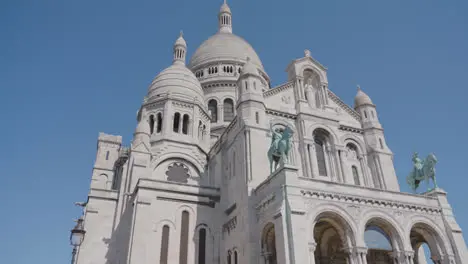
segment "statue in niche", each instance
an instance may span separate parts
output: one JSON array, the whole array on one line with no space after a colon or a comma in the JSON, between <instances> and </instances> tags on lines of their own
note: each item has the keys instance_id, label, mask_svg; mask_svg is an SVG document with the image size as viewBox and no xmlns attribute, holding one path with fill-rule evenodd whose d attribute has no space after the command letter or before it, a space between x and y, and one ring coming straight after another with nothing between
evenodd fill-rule
<instances>
[{"instance_id":1,"label":"statue in niche","mask_svg":"<svg viewBox=\"0 0 468 264\"><path fill-rule=\"evenodd\" d=\"M420 159L417 152L415 152L412 159L413 163L413 168L411 172L407 177L407 183L415 193L421 181L426 181L427 191L430 191L437 188L435 173L435 166L437 162L436 156L432 153L427 156L424 160ZM433 189L429 188L429 181L432 180L433 184Z\"/></svg>"},{"instance_id":2,"label":"statue in niche","mask_svg":"<svg viewBox=\"0 0 468 264\"><path fill-rule=\"evenodd\" d=\"M169 166L167 171L166 174L168 176L167 180L182 183L188 183L188 178L190 178L189 170L184 164L177 162L178 163L174 163Z\"/></svg>"},{"instance_id":3,"label":"statue in niche","mask_svg":"<svg viewBox=\"0 0 468 264\"><path fill-rule=\"evenodd\" d=\"M274 128L272 123L270 125L270 130L272 134L272 139L270 147L267 153L269 159L270 165L270 173L276 170L279 165L283 165L289 162L289 155L291 148L291 140L293 133L292 129L288 125L284 128Z\"/></svg>"}]
</instances>

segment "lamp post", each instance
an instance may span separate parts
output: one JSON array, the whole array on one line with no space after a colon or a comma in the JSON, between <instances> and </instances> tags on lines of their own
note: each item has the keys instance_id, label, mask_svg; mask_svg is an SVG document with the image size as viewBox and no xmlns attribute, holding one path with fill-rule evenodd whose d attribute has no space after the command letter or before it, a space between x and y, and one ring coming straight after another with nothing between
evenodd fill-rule
<instances>
[{"instance_id":1,"label":"lamp post","mask_svg":"<svg viewBox=\"0 0 468 264\"><path fill-rule=\"evenodd\" d=\"M70 243L73 247L71 264L75 264L76 258L77 249L81 244L83 241L86 232L83 227L83 220L81 217L76 221L77 223L75 226L71 231L70 238Z\"/></svg>"}]
</instances>

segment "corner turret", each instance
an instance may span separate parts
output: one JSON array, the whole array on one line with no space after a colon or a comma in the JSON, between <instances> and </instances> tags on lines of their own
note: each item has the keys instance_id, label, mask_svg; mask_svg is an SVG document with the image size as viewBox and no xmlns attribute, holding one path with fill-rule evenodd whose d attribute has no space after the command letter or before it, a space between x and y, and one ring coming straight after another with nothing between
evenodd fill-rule
<instances>
[{"instance_id":1,"label":"corner turret","mask_svg":"<svg viewBox=\"0 0 468 264\"><path fill-rule=\"evenodd\" d=\"M375 185L374 187L385 190L399 191L400 189L393 163L393 154L387 146L385 142L384 131L379 121L377 114L376 107L369 96L358 86L357 89L357 93L354 100L354 108L361 116L361 122L364 134L364 138L367 148L367 152L369 156L369 163L372 173L373 181Z\"/></svg>"},{"instance_id":2,"label":"corner turret","mask_svg":"<svg viewBox=\"0 0 468 264\"><path fill-rule=\"evenodd\" d=\"M265 105L263 93L266 89L266 86L259 74L258 69L252 63L247 56L247 61L242 70L237 82L238 91L237 112L238 117L246 124L252 126L263 126L265 122Z\"/></svg>"}]
</instances>

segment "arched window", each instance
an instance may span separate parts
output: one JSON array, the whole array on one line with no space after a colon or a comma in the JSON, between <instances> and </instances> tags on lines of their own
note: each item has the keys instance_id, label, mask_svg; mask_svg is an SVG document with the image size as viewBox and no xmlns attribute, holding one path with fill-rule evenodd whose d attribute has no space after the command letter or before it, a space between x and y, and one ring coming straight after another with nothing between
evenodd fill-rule
<instances>
[{"instance_id":1,"label":"arched window","mask_svg":"<svg viewBox=\"0 0 468 264\"><path fill-rule=\"evenodd\" d=\"M206 126L207 125L203 124L202 129L202 139L206 138L205 137L206 131Z\"/></svg>"},{"instance_id":2,"label":"arched window","mask_svg":"<svg viewBox=\"0 0 468 264\"><path fill-rule=\"evenodd\" d=\"M381 138L379 138L380 148L383 149L384 149L383 142Z\"/></svg>"},{"instance_id":3,"label":"arched window","mask_svg":"<svg viewBox=\"0 0 468 264\"><path fill-rule=\"evenodd\" d=\"M179 132L180 120L180 113L176 112L174 116L173 125L173 131L177 133Z\"/></svg>"},{"instance_id":4,"label":"arched window","mask_svg":"<svg viewBox=\"0 0 468 264\"><path fill-rule=\"evenodd\" d=\"M161 132L162 128L162 115L163 114L159 113L157 115L157 127L156 132L159 133Z\"/></svg>"},{"instance_id":5,"label":"arched window","mask_svg":"<svg viewBox=\"0 0 468 264\"><path fill-rule=\"evenodd\" d=\"M375 118L374 110L373 112L371 109L371 114L372 118Z\"/></svg>"},{"instance_id":6,"label":"arched window","mask_svg":"<svg viewBox=\"0 0 468 264\"><path fill-rule=\"evenodd\" d=\"M224 120L225 122L229 122L233 120L234 118L234 104L232 99L228 98L224 100Z\"/></svg>"},{"instance_id":7,"label":"arched window","mask_svg":"<svg viewBox=\"0 0 468 264\"><path fill-rule=\"evenodd\" d=\"M320 176L327 176L326 162L325 157L325 153L324 149L325 145L325 139L322 134L318 134L314 136L316 154L319 173Z\"/></svg>"},{"instance_id":8,"label":"arched window","mask_svg":"<svg viewBox=\"0 0 468 264\"><path fill-rule=\"evenodd\" d=\"M189 214L187 211L183 211L182 214L180 242L180 248L179 252L180 256L180 264L188 264L188 252L189 232Z\"/></svg>"},{"instance_id":9,"label":"arched window","mask_svg":"<svg viewBox=\"0 0 468 264\"><path fill-rule=\"evenodd\" d=\"M208 103L208 110L210 111L211 115L211 123L216 123L217 121L217 112L218 108L217 101L215 99L211 99Z\"/></svg>"},{"instance_id":10,"label":"arched window","mask_svg":"<svg viewBox=\"0 0 468 264\"><path fill-rule=\"evenodd\" d=\"M200 139L202 138L203 128L202 123L203 122L199 121L198 132L198 138Z\"/></svg>"},{"instance_id":11,"label":"arched window","mask_svg":"<svg viewBox=\"0 0 468 264\"><path fill-rule=\"evenodd\" d=\"M206 260L206 230L205 228L201 228L199 231L199 235L198 254L198 264L205 264Z\"/></svg>"},{"instance_id":12,"label":"arched window","mask_svg":"<svg viewBox=\"0 0 468 264\"><path fill-rule=\"evenodd\" d=\"M358 172L357 167L353 165L352 168L353 177L355 185L360 185L359 175Z\"/></svg>"},{"instance_id":13,"label":"arched window","mask_svg":"<svg viewBox=\"0 0 468 264\"><path fill-rule=\"evenodd\" d=\"M365 118L368 118L367 112L368 111L364 110L364 114Z\"/></svg>"},{"instance_id":14,"label":"arched window","mask_svg":"<svg viewBox=\"0 0 468 264\"><path fill-rule=\"evenodd\" d=\"M182 133L186 135L188 134L189 121L189 117L186 113L183 117L182 132Z\"/></svg>"},{"instance_id":15,"label":"arched window","mask_svg":"<svg viewBox=\"0 0 468 264\"><path fill-rule=\"evenodd\" d=\"M154 131L154 127L155 123L154 116L152 115L151 114L149 120L150 130L150 134L152 135Z\"/></svg>"},{"instance_id":16,"label":"arched window","mask_svg":"<svg viewBox=\"0 0 468 264\"><path fill-rule=\"evenodd\" d=\"M234 251L234 264L238 264L238 255L237 251Z\"/></svg>"},{"instance_id":17,"label":"arched window","mask_svg":"<svg viewBox=\"0 0 468 264\"><path fill-rule=\"evenodd\" d=\"M160 264L167 264L168 262L168 257L169 239L169 234L170 229L168 225L164 225L162 231L161 243L160 254Z\"/></svg>"},{"instance_id":18,"label":"arched window","mask_svg":"<svg viewBox=\"0 0 468 264\"><path fill-rule=\"evenodd\" d=\"M231 251L228 251L227 258L227 264L232 264L232 260L231 259L232 255Z\"/></svg>"},{"instance_id":19,"label":"arched window","mask_svg":"<svg viewBox=\"0 0 468 264\"><path fill-rule=\"evenodd\" d=\"M108 152L107 150L105 159L108 160L109 158L109 150Z\"/></svg>"},{"instance_id":20,"label":"arched window","mask_svg":"<svg viewBox=\"0 0 468 264\"><path fill-rule=\"evenodd\" d=\"M244 85L246 92L248 89L248 82L247 81L243 82L246 84Z\"/></svg>"},{"instance_id":21,"label":"arched window","mask_svg":"<svg viewBox=\"0 0 468 264\"><path fill-rule=\"evenodd\" d=\"M256 82L254 80L253 85L255 91L256 89Z\"/></svg>"},{"instance_id":22,"label":"arched window","mask_svg":"<svg viewBox=\"0 0 468 264\"><path fill-rule=\"evenodd\" d=\"M350 159L354 159L355 161L358 157L358 152L357 148L354 144L350 143L346 145L348 153L348 158Z\"/></svg>"},{"instance_id":23,"label":"arched window","mask_svg":"<svg viewBox=\"0 0 468 264\"><path fill-rule=\"evenodd\" d=\"M255 114L256 124L259 124L259 114L257 111Z\"/></svg>"}]
</instances>

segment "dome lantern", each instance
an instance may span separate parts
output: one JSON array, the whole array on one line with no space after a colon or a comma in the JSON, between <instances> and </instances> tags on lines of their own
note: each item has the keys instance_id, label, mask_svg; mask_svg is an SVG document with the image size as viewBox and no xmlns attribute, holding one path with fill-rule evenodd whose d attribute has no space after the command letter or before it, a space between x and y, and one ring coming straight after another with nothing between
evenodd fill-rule
<instances>
[{"instance_id":1,"label":"dome lantern","mask_svg":"<svg viewBox=\"0 0 468 264\"><path fill-rule=\"evenodd\" d=\"M232 33L232 14L230 9L226 2L226 0L224 0L224 2L221 7L220 10L218 17L219 27L219 32L224 33Z\"/></svg>"},{"instance_id":2,"label":"dome lantern","mask_svg":"<svg viewBox=\"0 0 468 264\"><path fill-rule=\"evenodd\" d=\"M185 60L187 47L186 42L183 37L183 33L184 32L180 31L180 34L174 45L173 52L173 63L175 64L177 63L185 65Z\"/></svg>"}]
</instances>

